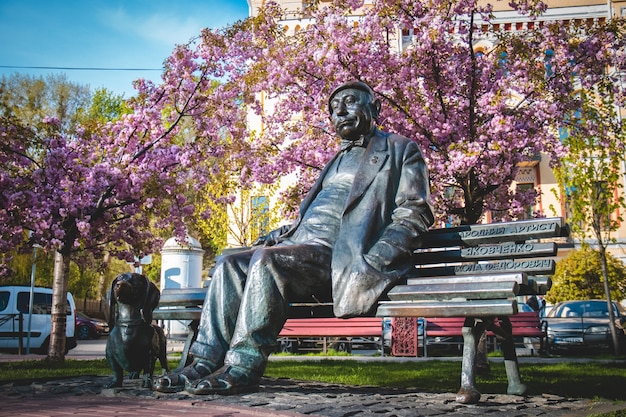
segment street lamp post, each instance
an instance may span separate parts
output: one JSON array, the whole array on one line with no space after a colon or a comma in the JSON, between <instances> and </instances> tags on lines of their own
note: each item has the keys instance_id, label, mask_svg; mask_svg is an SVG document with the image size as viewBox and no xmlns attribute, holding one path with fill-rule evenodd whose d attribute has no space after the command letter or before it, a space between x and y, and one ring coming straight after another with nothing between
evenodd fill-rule
<instances>
[{"instance_id":1,"label":"street lamp post","mask_svg":"<svg viewBox=\"0 0 626 417\"><path fill-rule=\"evenodd\" d=\"M30 286L29 306L28 317L27 333L26 354L30 354L31 327L32 319L32 314L34 302L34 296L35 276L36 268L37 248L36 244L33 248L33 259L31 271Z\"/></svg>"}]
</instances>

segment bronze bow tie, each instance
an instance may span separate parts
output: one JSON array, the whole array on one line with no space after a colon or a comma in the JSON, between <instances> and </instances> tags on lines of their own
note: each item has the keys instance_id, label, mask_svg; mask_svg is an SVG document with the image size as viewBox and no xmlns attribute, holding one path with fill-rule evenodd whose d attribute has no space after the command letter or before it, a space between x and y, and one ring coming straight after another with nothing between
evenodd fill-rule
<instances>
[{"instance_id":1,"label":"bronze bow tie","mask_svg":"<svg viewBox=\"0 0 626 417\"><path fill-rule=\"evenodd\" d=\"M348 150L355 146L360 147L365 147L367 144L364 137L360 136L357 140L352 141L348 140L342 140L341 143L341 151Z\"/></svg>"}]
</instances>

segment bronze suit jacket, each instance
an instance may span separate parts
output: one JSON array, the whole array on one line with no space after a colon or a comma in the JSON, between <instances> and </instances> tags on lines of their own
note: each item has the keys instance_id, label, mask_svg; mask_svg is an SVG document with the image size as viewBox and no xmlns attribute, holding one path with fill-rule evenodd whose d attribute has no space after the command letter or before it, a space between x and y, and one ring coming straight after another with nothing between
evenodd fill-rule
<instances>
[{"instance_id":1,"label":"bronze suit jacket","mask_svg":"<svg viewBox=\"0 0 626 417\"><path fill-rule=\"evenodd\" d=\"M412 267L411 252L420 245L420 235L434 222L430 199L428 170L418 145L405 137L376 130L370 141L359 167L342 215L341 225L333 251L331 267L332 275L334 313L338 317L368 315L375 312L378 299ZM338 156L337 154L326 166L300 206L300 215L286 236L297 227L306 210L321 189L321 185L328 170Z\"/></svg>"}]
</instances>

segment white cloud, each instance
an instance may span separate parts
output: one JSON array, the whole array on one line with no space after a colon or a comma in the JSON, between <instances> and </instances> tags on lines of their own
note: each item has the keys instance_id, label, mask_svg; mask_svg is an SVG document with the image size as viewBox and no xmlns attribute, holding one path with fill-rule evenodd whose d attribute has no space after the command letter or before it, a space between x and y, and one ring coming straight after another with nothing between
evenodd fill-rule
<instances>
[{"instance_id":1,"label":"white cloud","mask_svg":"<svg viewBox=\"0 0 626 417\"><path fill-rule=\"evenodd\" d=\"M172 47L176 44L185 43L194 36L198 35L203 26L197 18L182 17L158 13L135 15L130 15L126 10L118 9L107 11L101 15L101 20L103 24L110 27L120 34L131 35L130 37L137 37L153 43L165 46Z\"/></svg>"},{"instance_id":2,"label":"white cloud","mask_svg":"<svg viewBox=\"0 0 626 417\"><path fill-rule=\"evenodd\" d=\"M195 7L183 6L178 9L172 10L172 6L157 10L151 10L147 8L136 10L125 7L128 3L124 3L117 8L104 10L99 14L101 23L122 34L132 35L158 45L172 47L176 44L186 43L192 38L199 35L201 30L206 27L222 27L238 19L233 17L233 13L241 12L241 7L236 10L227 3L220 3L220 0L208 0L210 1L196 2Z\"/></svg>"}]
</instances>

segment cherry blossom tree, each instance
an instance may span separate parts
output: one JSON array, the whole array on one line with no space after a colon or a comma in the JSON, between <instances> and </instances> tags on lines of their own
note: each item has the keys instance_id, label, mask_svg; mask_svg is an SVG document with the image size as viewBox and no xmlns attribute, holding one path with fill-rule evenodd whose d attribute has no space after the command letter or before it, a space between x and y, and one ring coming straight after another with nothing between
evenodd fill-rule
<instances>
[{"instance_id":1,"label":"cherry blossom tree","mask_svg":"<svg viewBox=\"0 0 626 417\"><path fill-rule=\"evenodd\" d=\"M601 42L600 31L594 33L556 23L537 24L533 30L491 35L492 47L477 53L476 41L490 36L480 29L490 26L492 6L469 0L443 0L426 2L381 0L355 13L361 2L339 1L319 4L303 14L297 33L284 30L284 11L269 3L256 16L224 30L206 30L196 41L178 48L169 60L168 75L196 82L204 75L220 79L220 85L210 90L198 89L204 103L226 103L231 116L245 111L256 113L262 127L259 131L250 131L217 108L200 126L215 132L227 126L247 163L239 172L242 184L252 181L271 183L284 174L295 172L299 179L296 188L284 194L292 209L338 145L329 125L326 100L333 87L345 80L357 79L369 83L384 101L380 125L413 138L423 146L431 171L434 199L440 220L470 223L478 221L487 209L503 218L516 218L536 197L534 190L519 192L510 188L519 164L543 153L556 163L564 151L558 136L558 126L577 104L572 74L594 78L616 57L614 44ZM516 5L521 13L541 14L542 3L522 2ZM408 28L412 34L408 47L393 47L400 41L392 36Z\"/></svg>"},{"instance_id":2,"label":"cherry blossom tree","mask_svg":"<svg viewBox=\"0 0 626 417\"><path fill-rule=\"evenodd\" d=\"M5 119L0 126L3 141L0 150L0 230L2 245L22 243L25 229L31 231L30 244L38 244L57 255L53 317L59 322L48 357L62 358L63 304L69 258L77 250L100 251L105 248L128 261L154 250L159 243L151 229L173 230L182 240L194 210L196 197L212 178L237 178L236 185L248 190L253 183L273 184L286 174L295 173L298 183L284 194L286 213L293 211L319 171L339 147L330 125L326 100L331 90L342 81L358 79L371 85L384 103L379 125L419 141L430 166L434 200L439 220L474 223L489 209L503 218L518 216L536 195L510 190L518 164L545 152L555 163L564 152L556 128L577 105L573 76L592 82L613 61L624 58L616 44L599 32L571 32L568 26L545 23L530 31L499 34L490 47L478 53L474 48L492 19L492 7L472 0L377 0L367 7L355 0L318 3L302 16L299 32L285 31L283 9L269 2L255 16L222 29L206 30L188 44L178 46L166 61L160 84L138 79L136 96L128 102L128 114L96 131L91 128L68 136L59 133L57 120L47 119L48 133L32 132ZM513 5L523 14L541 14L542 4L528 0ZM411 30L408 45L402 45L396 34ZM228 201L221 191L213 197ZM32 139L44 146L30 147Z\"/></svg>"},{"instance_id":3,"label":"cherry blossom tree","mask_svg":"<svg viewBox=\"0 0 626 417\"><path fill-rule=\"evenodd\" d=\"M182 239L185 233L184 219L193 213L194 207L185 197L190 186L203 186L202 181L191 181L190 172L201 172L202 158L213 152L193 141L185 141L178 127L188 111L188 102L178 103L175 99L165 100L164 87L156 89L151 83L138 82L138 97L128 104L132 112L123 116L117 121L104 125L97 135L63 135L57 119L44 119L43 127L35 131L23 126L13 119L3 119L0 130L2 136L0 181L2 185L0 196L0 252L5 253L22 245L31 246L37 244L54 255L52 327L48 360L63 361L65 349L65 302L71 257L77 252L88 251L99 258L105 250L128 262L157 250L160 240L150 232L155 227L174 231ZM27 230L29 238L25 240Z\"/></svg>"},{"instance_id":4,"label":"cherry blossom tree","mask_svg":"<svg viewBox=\"0 0 626 417\"><path fill-rule=\"evenodd\" d=\"M251 181L272 183L285 174L296 173L299 182L284 194L288 209L294 210L300 198L337 148L337 141L329 125L326 100L333 87L347 79L368 82L383 100L381 127L409 136L421 144L430 168L433 199L439 220L446 223L475 224L489 209L494 219L519 218L537 197L536 190L519 191L510 187L521 164L543 154L555 165L566 152L557 129L580 103L575 93L580 79L591 84L599 81L608 66L621 66L623 45L615 34L624 28L617 24L589 29L585 22L566 26L559 22L536 22L532 20L546 8L540 1L521 1L510 4L520 13L527 15L532 23L526 31L489 34L493 6L472 0L379 0L364 8L362 1L317 2L303 12L294 34L285 28L285 12L270 2L255 17L223 31L205 31L197 41L181 47L174 54L187 60L177 70L189 71L187 78L210 73L222 81L221 86L205 94L208 103L240 101L243 110L255 113L260 120L260 131L245 131L238 127L232 138L240 144L247 165L239 172L242 186ZM491 46L480 51L476 47L479 39L491 39ZM406 46L397 35L406 30L411 36Z\"/></svg>"}]
</instances>

